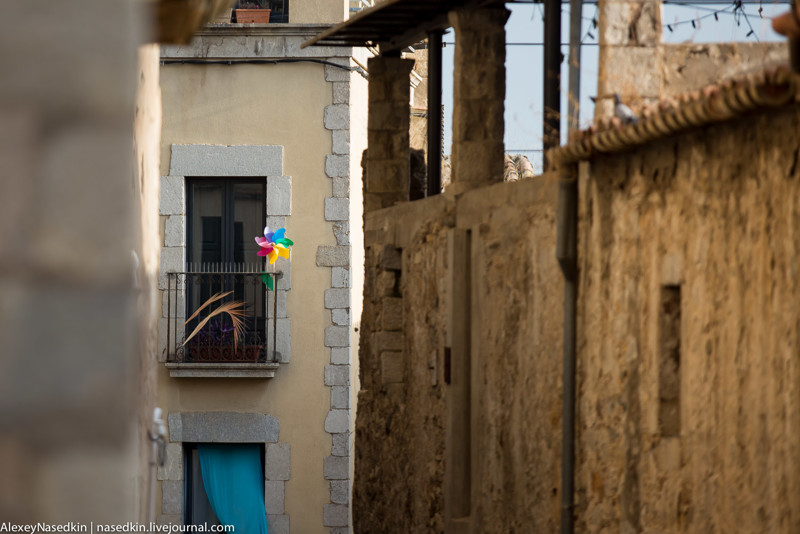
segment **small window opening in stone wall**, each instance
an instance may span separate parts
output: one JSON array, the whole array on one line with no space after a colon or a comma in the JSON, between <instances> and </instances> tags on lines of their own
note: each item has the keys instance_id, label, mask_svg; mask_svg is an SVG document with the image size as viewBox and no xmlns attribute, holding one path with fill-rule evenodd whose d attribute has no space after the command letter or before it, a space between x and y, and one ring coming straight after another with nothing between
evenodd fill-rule
<instances>
[{"instance_id":1,"label":"small window opening in stone wall","mask_svg":"<svg viewBox=\"0 0 800 534\"><path fill-rule=\"evenodd\" d=\"M658 417L660 434L665 437L679 436L680 426L680 375L681 315L681 289L679 285L667 285L662 287L660 292L659 313L659 413Z\"/></svg>"}]
</instances>

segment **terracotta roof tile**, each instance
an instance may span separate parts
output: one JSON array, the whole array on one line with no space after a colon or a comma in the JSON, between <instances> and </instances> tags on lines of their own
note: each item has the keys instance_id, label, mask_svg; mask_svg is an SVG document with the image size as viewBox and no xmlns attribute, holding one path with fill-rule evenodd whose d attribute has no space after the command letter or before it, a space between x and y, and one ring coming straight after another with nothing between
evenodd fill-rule
<instances>
[{"instance_id":1,"label":"terracotta roof tile","mask_svg":"<svg viewBox=\"0 0 800 534\"><path fill-rule=\"evenodd\" d=\"M673 98L661 100L656 104L644 108L640 114L638 123L624 126L615 118L603 118L587 129L573 133L568 143L551 151L548 159L564 163L570 163L588 159L597 154L624 151L682 131L728 120L756 110L779 107L797 101L800 96L800 74L794 73L787 67L780 67L713 85Z\"/></svg>"}]
</instances>

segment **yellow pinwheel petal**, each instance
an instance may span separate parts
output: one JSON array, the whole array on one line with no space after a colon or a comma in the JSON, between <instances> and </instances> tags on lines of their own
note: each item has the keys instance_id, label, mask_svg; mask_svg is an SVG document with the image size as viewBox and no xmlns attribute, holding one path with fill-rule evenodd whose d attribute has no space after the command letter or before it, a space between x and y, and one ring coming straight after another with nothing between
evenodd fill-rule
<instances>
[{"instance_id":1,"label":"yellow pinwheel petal","mask_svg":"<svg viewBox=\"0 0 800 534\"><path fill-rule=\"evenodd\" d=\"M269 253L268 255L270 264L274 264L278 257L278 254L274 248Z\"/></svg>"},{"instance_id":2,"label":"yellow pinwheel petal","mask_svg":"<svg viewBox=\"0 0 800 534\"><path fill-rule=\"evenodd\" d=\"M278 256L283 257L287 259L290 257L288 248L283 247L281 248L276 248Z\"/></svg>"}]
</instances>

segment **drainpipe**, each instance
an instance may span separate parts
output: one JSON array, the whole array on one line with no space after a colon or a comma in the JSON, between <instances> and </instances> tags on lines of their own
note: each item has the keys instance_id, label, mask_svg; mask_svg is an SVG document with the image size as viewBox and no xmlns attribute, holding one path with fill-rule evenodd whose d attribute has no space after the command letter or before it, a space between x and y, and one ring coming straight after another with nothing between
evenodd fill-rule
<instances>
[{"instance_id":1,"label":"drainpipe","mask_svg":"<svg viewBox=\"0 0 800 534\"><path fill-rule=\"evenodd\" d=\"M562 496L561 519L561 534L572 534L574 530L573 510L574 506L575 389L576 375L576 313L578 268L577 263L578 182L577 163L565 164L559 169L560 175L557 220L557 232L556 255L564 277L564 326L563 349L562 444L561 488Z\"/></svg>"}]
</instances>

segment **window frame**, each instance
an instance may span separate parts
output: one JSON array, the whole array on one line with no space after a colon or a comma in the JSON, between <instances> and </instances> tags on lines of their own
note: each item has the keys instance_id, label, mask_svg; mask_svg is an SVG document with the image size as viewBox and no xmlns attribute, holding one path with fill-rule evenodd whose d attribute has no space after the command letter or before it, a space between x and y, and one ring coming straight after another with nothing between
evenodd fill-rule
<instances>
[{"instance_id":1,"label":"window frame","mask_svg":"<svg viewBox=\"0 0 800 534\"><path fill-rule=\"evenodd\" d=\"M221 263L234 263L235 230L234 209L235 199L233 192L235 184L261 184L264 200L262 207L261 224L265 224L267 217L267 182L266 178L250 177L234 177L230 178L220 177L185 177L186 219L186 263L191 265L194 249L194 227L193 223L194 205L194 196L192 192L192 186L197 183L204 183L212 185L221 185L223 190L221 222L221 239L223 246ZM264 262L262 257L258 261L263 268Z\"/></svg>"}]
</instances>

